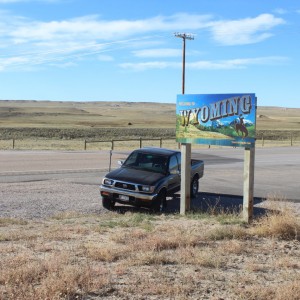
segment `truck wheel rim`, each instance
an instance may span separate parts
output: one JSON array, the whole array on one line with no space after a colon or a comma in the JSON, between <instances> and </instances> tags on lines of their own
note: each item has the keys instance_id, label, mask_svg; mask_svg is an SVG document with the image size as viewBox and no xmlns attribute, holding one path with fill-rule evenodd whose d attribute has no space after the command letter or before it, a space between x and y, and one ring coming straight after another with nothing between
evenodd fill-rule
<instances>
[{"instance_id":1,"label":"truck wheel rim","mask_svg":"<svg viewBox=\"0 0 300 300\"><path fill-rule=\"evenodd\" d=\"M197 181L193 181L192 187L192 191L194 195L198 192L198 185Z\"/></svg>"}]
</instances>

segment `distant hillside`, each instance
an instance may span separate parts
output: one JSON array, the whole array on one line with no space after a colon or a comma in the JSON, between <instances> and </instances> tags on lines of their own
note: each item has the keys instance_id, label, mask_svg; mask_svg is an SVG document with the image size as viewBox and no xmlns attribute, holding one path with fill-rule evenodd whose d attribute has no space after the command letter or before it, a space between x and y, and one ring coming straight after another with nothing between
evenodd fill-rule
<instances>
[{"instance_id":1,"label":"distant hillside","mask_svg":"<svg viewBox=\"0 0 300 300\"><path fill-rule=\"evenodd\" d=\"M174 104L138 102L64 102L58 101L0 100L0 139L27 137L79 138L85 137L94 138L103 138L113 136L138 136L142 135L153 136L174 136L175 132L176 114L175 115L176 105ZM269 131L300 131L300 108L262 107L258 107L257 118L257 127L258 133Z\"/></svg>"}]
</instances>

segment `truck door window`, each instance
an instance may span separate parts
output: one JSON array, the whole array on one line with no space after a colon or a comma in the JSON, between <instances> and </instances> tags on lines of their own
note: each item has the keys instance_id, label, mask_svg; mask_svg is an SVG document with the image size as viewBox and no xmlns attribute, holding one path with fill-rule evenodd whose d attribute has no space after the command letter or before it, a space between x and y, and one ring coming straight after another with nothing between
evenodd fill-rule
<instances>
[{"instance_id":1,"label":"truck door window","mask_svg":"<svg viewBox=\"0 0 300 300\"><path fill-rule=\"evenodd\" d=\"M169 172L172 173L177 171L178 169L178 164L177 159L175 155L171 156L169 164Z\"/></svg>"},{"instance_id":2,"label":"truck door window","mask_svg":"<svg viewBox=\"0 0 300 300\"><path fill-rule=\"evenodd\" d=\"M123 166L136 166L137 162L138 153L137 152L133 152L127 159L124 163Z\"/></svg>"}]
</instances>

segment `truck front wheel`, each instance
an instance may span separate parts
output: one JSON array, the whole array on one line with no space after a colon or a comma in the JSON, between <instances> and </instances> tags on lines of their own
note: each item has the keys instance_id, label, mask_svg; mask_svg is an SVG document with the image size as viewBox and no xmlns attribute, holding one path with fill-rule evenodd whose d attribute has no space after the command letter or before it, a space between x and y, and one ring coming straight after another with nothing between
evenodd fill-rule
<instances>
[{"instance_id":1,"label":"truck front wheel","mask_svg":"<svg viewBox=\"0 0 300 300\"><path fill-rule=\"evenodd\" d=\"M112 210L114 208L115 204L115 202L110 199L106 197L102 197L102 203L103 207L109 210Z\"/></svg>"},{"instance_id":2,"label":"truck front wheel","mask_svg":"<svg viewBox=\"0 0 300 300\"><path fill-rule=\"evenodd\" d=\"M167 205L166 194L165 190L161 190L163 191L160 191L156 198L153 201L152 206L152 210L155 212L163 212L165 210Z\"/></svg>"},{"instance_id":3,"label":"truck front wheel","mask_svg":"<svg viewBox=\"0 0 300 300\"><path fill-rule=\"evenodd\" d=\"M199 187L199 180L197 176L193 177L191 184L191 189L190 194L191 192L191 198L195 198L197 195Z\"/></svg>"}]
</instances>

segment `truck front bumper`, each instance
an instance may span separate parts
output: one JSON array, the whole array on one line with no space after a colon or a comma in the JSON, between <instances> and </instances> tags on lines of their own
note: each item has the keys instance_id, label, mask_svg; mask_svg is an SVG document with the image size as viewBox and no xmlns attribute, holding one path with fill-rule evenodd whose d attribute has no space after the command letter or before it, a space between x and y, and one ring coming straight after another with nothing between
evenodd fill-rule
<instances>
[{"instance_id":1,"label":"truck front bumper","mask_svg":"<svg viewBox=\"0 0 300 300\"><path fill-rule=\"evenodd\" d=\"M100 193L102 197L107 197L117 202L124 203L136 203L136 204L141 202L144 203L151 203L153 199L158 195L156 194L147 194L124 190L106 186L102 185L100 185ZM128 197L128 200L124 200L125 197Z\"/></svg>"}]
</instances>

